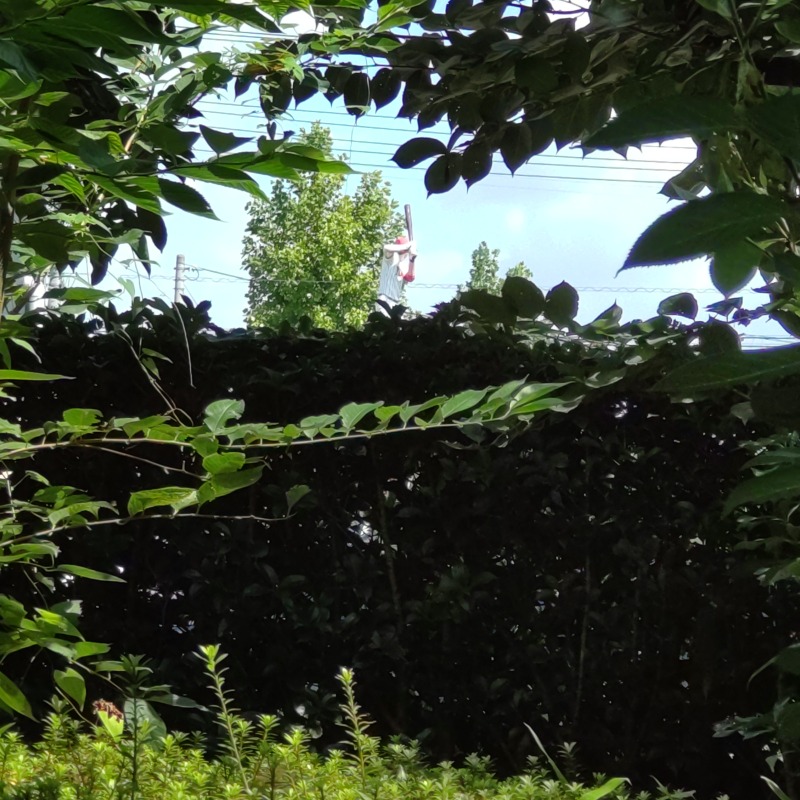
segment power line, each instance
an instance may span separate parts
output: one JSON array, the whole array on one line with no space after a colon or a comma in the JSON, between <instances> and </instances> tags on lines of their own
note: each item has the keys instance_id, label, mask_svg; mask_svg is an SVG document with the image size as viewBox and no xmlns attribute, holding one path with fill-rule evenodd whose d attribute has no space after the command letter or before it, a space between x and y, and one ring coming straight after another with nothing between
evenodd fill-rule
<instances>
[{"instance_id":1,"label":"power line","mask_svg":"<svg viewBox=\"0 0 800 800\"><path fill-rule=\"evenodd\" d=\"M640 184L658 186L663 186L665 180L650 180L638 178L624 178L542 174L526 173L518 171L512 176L516 179L537 179L567 181L581 181L604 182L628 184ZM350 166L371 170L385 171L390 170L404 173L417 172L426 170L428 166L422 165L406 168L399 167L391 162L375 162L354 161L348 162ZM489 171L488 176L507 178L511 176L507 173L495 171ZM200 148L195 150L199 154L216 155L213 151ZM545 167L551 166L558 169L558 165L541 165Z\"/></svg>"},{"instance_id":2,"label":"power line","mask_svg":"<svg viewBox=\"0 0 800 800\"><path fill-rule=\"evenodd\" d=\"M719 293L717 289L710 287L643 287L621 286L579 286L574 288L579 292L620 293L677 293L686 292L697 294ZM335 284L341 281L330 279L278 278L262 278L260 280L279 283L312 284ZM239 274L231 273L193 265L186 266L200 273L207 273L227 278L233 281L250 282L250 277ZM421 283L413 282L406 288L445 289L460 289L464 283ZM207 279L197 279L202 281Z\"/></svg>"},{"instance_id":3,"label":"power line","mask_svg":"<svg viewBox=\"0 0 800 800\"><path fill-rule=\"evenodd\" d=\"M629 164L633 167L643 164L653 164L674 167L683 167L686 160L652 159L627 159L620 157L599 156L592 154L588 158L580 155L572 156L557 152L549 155L541 154L535 158L541 157L566 161L579 161L583 163L589 160L594 161L601 161L619 165ZM359 145L396 146L393 142L359 139L354 142ZM231 128L231 132L241 132L250 133L255 136L261 133L258 129L236 128ZM213 112L223 116L232 116L241 119L243 115L230 112ZM447 133L432 132L437 135L447 138ZM405 142L397 142L398 147ZM425 135L432 133L424 130ZM348 126L357 129L356 125ZM401 134L405 131L396 131Z\"/></svg>"},{"instance_id":4,"label":"power line","mask_svg":"<svg viewBox=\"0 0 800 800\"><path fill-rule=\"evenodd\" d=\"M549 156L533 156L530 162L542 167L561 167L571 169L601 169L619 172L667 172L674 175L683 165L679 163L673 164L672 167L664 166L652 167L638 166L638 162L623 162L608 158L595 160L602 160L609 163L599 165L578 157L562 156L555 155ZM395 150L367 150L349 147L348 155L384 156L389 157L394 155ZM241 128L229 128L230 132L256 135L257 131ZM355 144L367 144L379 146L387 143L357 141ZM542 159L555 159L556 163L547 162ZM667 164L671 162L646 162L649 163ZM566 163L568 162L581 162L579 163Z\"/></svg>"},{"instance_id":5,"label":"power line","mask_svg":"<svg viewBox=\"0 0 800 800\"><path fill-rule=\"evenodd\" d=\"M404 119L399 117L380 114L368 114L361 118L357 118L345 111L324 110L314 111L302 109L294 109L291 114L302 114L310 116L308 120L293 120L291 116L277 120L283 124L287 121L293 121L307 123L315 121L320 117L334 116L339 117L345 117L350 121L345 123L325 122L324 124L329 127L350 127L354 125L359 129L389 131L401 133L408 132L396 127L379 127L362 124L361 119L394 121ZM200 102L213 105L233 108L257 111L257 108L249 108L244 101L240 103L230 103L222 101L204 100ZM690 145L664 144L651 144L644 147L657 147L664 150L679 150L696 152L697 147ZM425 136L436 135L449 138L450 133L446 131L437 131L433 129L427 129L415 131L411 127L410 131ZM221 112L217 111L213 113L236 116L230 112ZM408 119L409 127L414 120Z\"/></svg>"}]
</instances>

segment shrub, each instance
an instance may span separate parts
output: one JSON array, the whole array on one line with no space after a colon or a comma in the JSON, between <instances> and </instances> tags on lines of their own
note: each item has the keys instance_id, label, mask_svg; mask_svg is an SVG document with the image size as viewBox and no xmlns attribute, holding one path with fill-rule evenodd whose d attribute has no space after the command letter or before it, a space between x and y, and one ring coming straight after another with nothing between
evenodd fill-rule
<instances>
[{"instance_id":1,"label":"shrub","mask_svg":"<svg viewBox=\"0 0 800 800\"><path fill-rule=\"evenodd\" d=\"M136 347L159 351L160 385L192 419L219 397L242 398L250 418L288 422L336 409L346 401L398 403L526 377L543 382L576 378L598 383L575 411L535 420L520 437L469 440L438 431L273 452L264 482L218 501L220 512L271 509L289 486L306 483L312 490L289 519L267 523L145 519L98 534L79 530L59 538L63 561L110 572L123 567L126 584L87 582L56 586L54 600L82 600L82 631L92 641L113 642L116 652L143 652L155 659L157 674L184 695L203 700L189 654L204 641L219 641L231 655L232 679L247 714L269 707L328 741L336 708L331 677L340 664L353 664L361 677L363 701L384 740L399 732L417 738L436 761L482 751L506 774L520 771L534 746L524 723L535 724L548 748L576 740L588 770L612 770L648 787L650 778L686 782L705 793L761 790L762 755L755 743L712 738L713 724L726 717L755 714L773 702L766 674L746 687L750 676L789 641L795 617L790 592L757 586L730 518L721 518L722 499L738 480L745 455L738 445L758 432L729 412L738 394L678 405L646 388L682 357L680 338L639 364L627 348L538 337L523 329L494 328L480 337L457 310L414 321L373 320L364 332L214 333L200 309L171 312L107 320L106 329L121 327ZM6 416L29 427L57 417L65 407L95 407L116 416L159 414L162 403L121 336L93 333L87 321L41 319L36 346L43 362L19 365L77 377L46 386L20 387L17 401L1 401ZM154 485L163 478L159 468L97 452L79 461L74 453L39 454L35 468L61 484L80 476L80 488L119 502L125 487ZM45 701L48 671L15 654L3 666L35 701ZM8 569L7 591L36 605L35 588Z\"/></svg>"},{"instance_id":2,"label":"shrub","mask_svg":"<svg viewBox=\"0 0 800 800\"><path fill-rule=\"evenodd\" d=\"M492 773L490 759L472 754L459 768L447 762L431 767L423 762L418 744L393 741L384 745L368 733L369 724L355 700L353 671L342 669L338 679L344 696L340 711L346 741L321 755L310 746L311 736L299 726L278 737L276 716L262 715L253 723L234 712L224 681L223 657L215 646L200 650L217 699L216 720L225 735L216 755L208 756L195 738L182 734L156 734L148 719L135 724L129 717L117 728L107 723L117 715L113 704L96 705L97 722L87 727L73 720L57 702L47 718L43 739L32 747L8 726L0 730L0 800L227 800L254 797L282 800L378 800L467 800L595 800L630 797L624 780L596 775L588 785L570 782L544 752L545 759L530 758L524 773L500 780ZM657 798L689 797L659 787ZM636 800L648 800L648 793L639 793Z\"/></svg>"}]
</instances>

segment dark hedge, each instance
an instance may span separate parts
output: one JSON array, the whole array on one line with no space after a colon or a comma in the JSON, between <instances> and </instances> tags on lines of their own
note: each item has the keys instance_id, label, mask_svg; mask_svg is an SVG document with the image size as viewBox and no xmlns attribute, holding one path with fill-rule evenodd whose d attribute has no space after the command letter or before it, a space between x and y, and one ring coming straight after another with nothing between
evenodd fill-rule
<instances>
[{"instance_id":1,"label":"dark hedge","mask_svg":"<svg viewBox=\"0 0 800 800\"><path fill-rule=\"evenodd\" d=\"M376 733L417 736L434 759L455 759L476 750L493 755L502 770L518 769L535 749L522 723L529 723L549 745L575 741L585 769L625 775L652 787L650 776L696 787L702 795L757 796L763 764L756 744L711 738L715 721L770 707L774 688L766 676L747 686L750 675L788 641L794 605L790 598L759 587L744 556L733 551L737 532L720 508L745 459L738 442L757 433L730 413L733 396L683 405L646 390L655 375L686 354L679 343L589 394L577 411L543 416L520 435L473 437L433 430L330 445L311 444L273 453L264 483L216 502L214 508L229 513L274 513L288 487L303 482L313 489L290 520L268 524L187 520L139 522L63 537L63 560L107 571L123 566L126 585L79 581L66 594L83 598L83 632L92 640L112 642L115 650L153 656L160 678L198 700L208 699L190 653L200 644L218 641L230 656L230 683L245 712L279 708L286 719L317 727L335 716L334 675L342 664L356 668L364 709L377 720ZM96 407L108 415L147 415L164 409L132 352L143 344L172 359L159 362L162 386L178 406L196 419L206 404L225 395L246 401L245 419L290 422L356 401L402 402L520 378L551 380L606 372L622 362L612 348L534 338L518 330L468 325L451 306L435 317L404 322L375 318L361 333L226 333L209 326L202 310L182 309L188 341L174 314L144 315L133 323L108 317L109 330L124 324L129 339L78 320L40 318L37 346L44 370L75 376L76 380L21 388L3 415L30 425L58 417L66 407ZM76 484L100 498L121 499L121 487L157 485L164 476L131 460L70 452L37 457L36 469L57 481ZM8 663L33 697L46 685L27 661ZM25 594L30 588L10 572L5 592ZM195 728L202 720L189 714L171 721Z\"/></svg>"}]
</instances>

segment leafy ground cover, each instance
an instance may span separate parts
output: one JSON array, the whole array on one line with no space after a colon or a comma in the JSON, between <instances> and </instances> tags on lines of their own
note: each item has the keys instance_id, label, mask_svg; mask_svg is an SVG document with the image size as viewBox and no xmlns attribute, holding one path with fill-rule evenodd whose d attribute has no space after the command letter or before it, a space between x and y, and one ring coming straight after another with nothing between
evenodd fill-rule
<instances>
[{"instance_id":1,"label":"leafy ground cover","mask_svg":"<svg viewBox=\"0 0 800 800\"><path fill-rule=\"evenodd\" d=\"M459 768L448 762L426 766L416 743L396 740L384 746L368 733L369 723L355 700L353 671L343 669L338 676L342 692L341 723L345 733L342 744L322 755L311 746L311 735L301 727L279 734L279 718L268 714L249 721L233 710L220 665L225 656L214 646L199 649L217 699L216 717L221 733L214 756L208 757L201 737L166 733L148 702L140 697L127 698L122 711L106 700L94 704L96 721L82 726L56 701L47 719L43 739L32 747L8 726L0 730L0 799L5 800L113 800L123 798L184 800L190 798L336 798L342 800L361 798L405 798L511 800L595 800L631 797L625 779L594 775L586 784L570 781L543 749L541 758L531 758L524 773L504 780L493 776L490 759L472 754ZM692 796L658 786L656 797L662 799ZM653 795L639 793L636 800L645 800Z\"/></svg>"}]
</instances>

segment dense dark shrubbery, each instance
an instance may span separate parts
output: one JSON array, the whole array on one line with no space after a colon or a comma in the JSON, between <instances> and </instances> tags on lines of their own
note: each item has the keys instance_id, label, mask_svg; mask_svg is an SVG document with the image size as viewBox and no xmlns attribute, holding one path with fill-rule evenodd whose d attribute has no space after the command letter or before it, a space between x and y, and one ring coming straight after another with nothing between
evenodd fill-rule
<instances>
[{"instance_id":1,"label":"dense dark shrubbery","mask_svg":"<svg viewBox=\"0 0 800 800\"><path fill-rule=\"evenodd\" d=\"M246 401L245 418L289 422L354 401L402 402L528 376L535 381L590 377L619 365L618 381L592 391L576 411L548 416L517 437L427 431L275 452L268 481L214 504L227 513L265 513L296 483L313 489L289 520L270 523L187 520L141 522L63 537L63 560L109 571L123 566L127 585L85 583L68 588L84 599L83 633L122 652L144 652L158 660L161 678L193 697L201 693L188 655L201 643L220 641L231 657L231 681L246 712L278 707L285 718L319 728L337 710L330 678L343 663L353 665L361 675L362 700L381 733L414 735L435 758L457 758L478 749L494 756L505 769L519 768L533 748L523 723L530 723L549 744L576 741L588 769L684 782L706 792L756 793L759 753L740 741L712 739L714 722L770 705L772 689L764 679L747 688L748 677L786 642L791 618L785 598L760 588L738 553L734 523L721 518L721 500L736 481L743 459L737 444L755 432L730 413L732 397L681 405L640 388L682 354L680 342L633 368L614 349L539 339L497 328L477 337L469 325L455 324L456 311L400 324L378 318L361 333L269 335L201 333L203 314L183 309L189 348L174 315L154 316L127 329L135 351L142 343L171 359L158 362L162 386L174 403L195 419L209 401L229 395ZM147 379L124 336L90 335L84 323L43 319L37 347L44 370L74 375L77 379L24 391L2 414L32 424L57 417L68 407L94 407L109 415L159 413L164 402ZM81 479L96 497L121 497L120 486L157 484L158 469L95 452L80 459L73 450L41 457L39 469L55 481ZM35 670L19 662L18 678L35 697ZM21 581L7 590L17 597L29 590Z\"/></svg>"}]
</instances>

